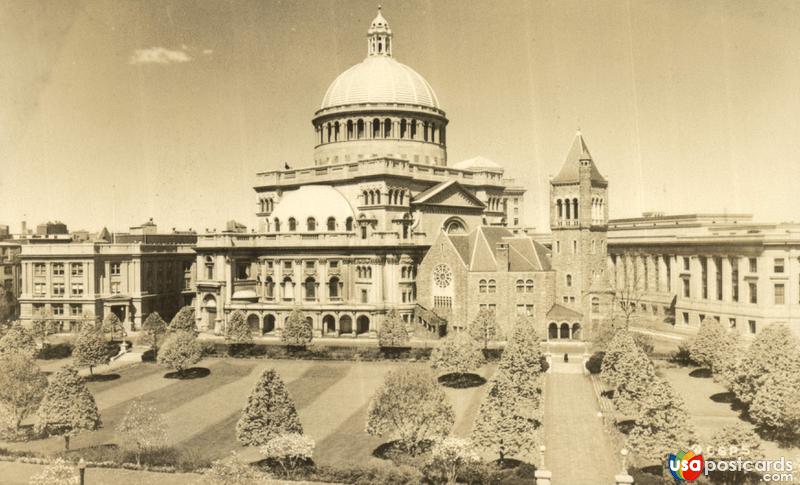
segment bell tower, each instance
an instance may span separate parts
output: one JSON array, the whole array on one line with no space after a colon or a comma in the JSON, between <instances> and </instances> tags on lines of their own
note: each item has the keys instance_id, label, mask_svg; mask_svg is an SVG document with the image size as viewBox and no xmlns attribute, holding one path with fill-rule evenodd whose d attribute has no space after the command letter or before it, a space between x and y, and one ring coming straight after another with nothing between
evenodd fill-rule
<instances>
[{"instance_id":1,"label":"bell tower","mask_svg":"<svg viewBox=\"0 0 800 485\"><path fill-rule=\"evenodd\" d=\"M553 236L552 264L556 272L556 302L584 314L584 327L591 323L598 324L602 315L607 315L607 307L610 303L607 269L608 181L600 174L582 135L578 132L561 170L550 182L550 225Z\"/></svg>"}]
</instances>

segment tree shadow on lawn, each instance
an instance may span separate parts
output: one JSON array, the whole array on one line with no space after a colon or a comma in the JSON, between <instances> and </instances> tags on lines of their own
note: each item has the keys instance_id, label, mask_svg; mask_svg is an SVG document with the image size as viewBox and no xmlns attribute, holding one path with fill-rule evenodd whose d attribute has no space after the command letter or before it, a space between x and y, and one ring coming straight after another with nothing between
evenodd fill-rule
<instances>
[{"instance_id":1,"label":"tree shadow on lawn","mask_svg":"<svg viewBox=\"0 0 800 485\"><path fill-rule=\"evenodd\" d=\"M636 423L635 419L627 419L625 420L621 420L616 423L616 426L619 431L627 436L631 432Z\"/></svg>"},{"instance_id":2,"label":"tree shadow on lawn","mask_svg":"<svg viewBox=\"0 0 800 485\"><path fill-rule=\"evenodd\" d=\"M121 451L119 445L112 443L95 445L71 449L69 451L63 450L56 454L66 459L75 458L82 458L87 461L92 462L106 462L110 461L115 462L119 461Z\"/></svg>"},{"instance_id":3,"label":"tree shadow on lawn","mask_svg":"<svg viewBox=\"0 0 800 485\"><path fill-rule=\"evenodd\" d=\"M730 404L731 410L742 413L746 412L747 406L742 402L736 398L733 392L728 391L714 394L710 396L711 400L717 403ZM740 417L745 418L744 414Z\"/></svg>"},{"instance_id":4,"label":"tree shadow on lawn","mask_svg":"<svg viewBox=\"0 0 800 485\"><path fill-rule=\"evenodd\" d=\"M391 461L397 465L409 465L415 467L422 468L427 463L433 442L429 440L422 441L413 454L403 448L397 440L387 442L383 443L373 450L372 455L377 458Z\"/></svg>"},{"instance_id":5,"label":"tree shadow on lawn","mask_svg":"<svg viewBox=\"0 0 800 485\"><path fill-rule=\"evenodd\" d=\"M110 374L90 374L89 376L85 376L84 378L86 382L107 382L116 380L121 378L121 375L116 373L112 373Z\"/></svg>"},{"instance_id":6,"label":"tree shadow on lawn","mask_svg":"<svg viewBox=\"0 0 800 485\"><path fill-rule=\"evenodd\" d=\"M697 368L689 373L690 378L691 377L698 378L710 378L712 377L712 373L711 369L705 368Z\"/></svg>"},{"instance_id":7,"label":"tree shadow on lawn","mask_svg":"<svg viewBox=\"0 0 800 485\"><path fill-rule=\"evenodd\" d=\"M440 376L438 382L445 387L457 389L463 389L482 386L488 381L485 378L475 373L451 373Z\"/></svg>"},{"instance_id":8,"label":"tree shadow on lawn","mask_svg":"<svg viewBox=\"0 0 800 485\"><path fill-rule=\"evenodd\" d=\"M208 376L211 374L211 370L207 368L203 367L193 367L182 371L178 371L170 372L164 375L164 378L170 379L174 379L185 380L203 378Z\"/></svg>"}]
</instances>

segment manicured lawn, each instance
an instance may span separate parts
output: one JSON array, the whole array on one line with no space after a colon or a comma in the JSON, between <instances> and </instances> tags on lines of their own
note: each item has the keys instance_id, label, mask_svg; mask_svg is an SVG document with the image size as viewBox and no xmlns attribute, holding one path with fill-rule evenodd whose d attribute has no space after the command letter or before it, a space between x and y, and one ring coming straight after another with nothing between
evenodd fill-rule
<instances>
[{"instance_id":1,"label":"manicured lawn","mask_svg":"<svg viewBox=\"0 0 800 485\"><path fill-rule=\"evenodd\" d=\"M246 459L258 460L257 450L242 448L235 439L235 427L250 392L261 373L268 368L277 369L296 404L305 433L316 441L315 461L322 464L356 464L371 460L373 450L386 440L365 434L366 410L370 399L389 371L399 365L426 365L383 362L350 362L248 359L206 359L196 366L210 370L206 377L182 380L165 378L165 370L153 364L141 364L114 371L120 378L88 383L102 412L103 428L94 432L83 433L72 439L72 449L122 443L115 429L133 399L140 398L154 405L166 420L168 443L186 451L195 457L210 460L228 456L232 450L240 451ZM486 385L468 389L446 389L446 393L456 412L455 434L467 436ZM26 443L0 443L2 447L19 450L30 450L49 454L58 452L64 447L62 438L50 438ZM487 378L495 371L495 365L484 367L480 373Z\"/></svg>"},{"instance_id":2,"label":"manicured lawn","mask_svg":"<svg viewBox=\"0 0 800 485\"><path fill-rule=\"evenodd\" d=\"M731 402L731 396L723 386L715 382L709 377L694 377L689 375L696 368L684 367L659 368L660 373L667 379L684 400L696 430L700 444L708 443L715 432L726 425L739 422L752 426L739 417L740 413ZM794 459L800 455L800 448L780 448L776 442L763 440L762 447L767 458L777 459L783 457Z\"/></svg>"}]
</instances>

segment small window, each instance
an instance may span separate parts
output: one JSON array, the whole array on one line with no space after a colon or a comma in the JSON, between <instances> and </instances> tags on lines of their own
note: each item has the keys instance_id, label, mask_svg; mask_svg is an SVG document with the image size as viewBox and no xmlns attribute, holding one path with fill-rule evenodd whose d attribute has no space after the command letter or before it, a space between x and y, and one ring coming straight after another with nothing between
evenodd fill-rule
<instances>
[{"instance_id":1,"label":"small window","mask_svg":"<svg viewBox=\"0 0 800 485\"><path fill-rule=\"evenodd\" d=\"M54 276L63 276L64 274L64 264L62 263L54 263L52 266L52 272Z\"/></svg>"},{"instance_id":2,"label":"small window","mask_svg":"<svg viewBox=\"0 0 800 485\"><path fill-rule=\"evenodd\" d=\"M487 293L488 290L487 289L488 287L487 282L485 279L481 279L479 282L479 293Z\"/></svg>"},{"instance_id":3,"label":"small window","mask_svg":"<svg viewBox=\"0 0 800 485\"><path fill-rule=\"evenodd\" d=\"M305 266L306 269L310 270L314 270L315 268L315 262L313 261L306 261Z\"/></svg>"},{"instance_id":4,"label":"small window","mask_svg":"<svg viewBox=\"0 0 800 485\"><path fill-rule=\"evenodd\" d=\"M782 258L775 258L774 261L774 273L784 273L785 265L784 259Z\"/></svg>"},{"instance_id":5,"label":"small window","mask_svg":"<svg viewBox=\"0 0 800 485\"><path fill-rule=\"evenodd\" d=\"M756 320L749 320L748 323L749 328L749 332L752 334L756 334L757 330Z\"/></svg>"},{"instance_id":6,"label":"small window","mask_svg":"<svg viewBox=\"0 0 800 485\"><path fill-rule=\"evenodd\" d=\"M751 282L747 285L749 286L749 291L750 295L749 296L749 300L751 304L758 304L757 285L755 282Z\"/></svg>"},{"instance_id":7,"label":"small window","mask_svg":"<svg viewBox=\"0 0 800 485\"><path fill-rule=\"evenodd\" d=\"M121 274L121 263L117 262L114 262L110 264L110 272L112 276L120 276Z\"/></svg>"},{"instance_id":8,"label":"small window","mask_svg":"<svg viewBox=\"0 0 800 485\"><path fill-rule=\"evenodd\" d=\"M600 313L600 302L599 297L592 297L591 302L591 312L597 314L595 313Z\"/></svg>"},{"instance_id":9,"label":"small window","mask_svg":"<svg viewBox=\"0 0 800 485\"><path fill-rule=\"evenodd\" d=\"M297 227L296 228L297 224L296 220L293 217L288 219L288 230L292 232L296 231Z\"/></svg>"},{"instance_id":10,"label":"small window","mask_svg":"<svg viewBox=\"0 0 800 485\"><path fill-rule=\"evenodd\" d=\"M525 282L521 279L518 279L516 282L516 292L519 293L523 293L525 288L524 283Z\"/></svg>"},{"instance_id":11,"label":"small window","mask_svg":"<svg viewBox=\"0 0 800 485\"><path fill-rule=\"evenodd\" d=\"M527 279L525 283L525 292L528 293L533 293L534 289L534 280L530 279Z\"/></svg>"},{"instance_id":12,"label":"small window","mask_svg":"<svg viewBox=\"0 0 800 485\"><path fill-rule=\"evenodd\" d=\"M316 222L315 218L311 217L310 216L307 220L307 231L310 232L316 231Z\"/></svg>"},{"instance_id":13,"label":"small window","mask_svg":"<svg viewBox=\"0 0 800 485\"><path fill-rule=\"evenodd\" d=\"M331 232L332 232L336 230L336 222L335 218L331 217L329 217L327 221L327 230Z\"/></svg>"},{"instance_id":14,"label":"small window","mask_svg":"<svg viewBox=\"0 0 800 485\"><path fill-rule=\"evenodd\" d=\"M735 318L729 318L729 328L734 329L736 328L736 323L737 323Z\"/></svg>"},{"instance_id":15,"label":"small window","mask_svg":"<svg viewBox=\"0 0 800 485\"><path fill-rule=\"evenodd\" d=\"M689 271L690 269L690 258L688 257L683 257L683 268L685 271Z\"/></svg>"},{"instance_id":16,"label":"small window","mask_svg":"<svg viewBox=\"0 0 800 485\"><path fill-rule=\"evenodd\" d=\"M571 274L567 274L565 278L565 282L567 287L572 287L572 276Z\"/></svg>"},{"instance_id":17,"label":"small window","mask_svg":"<svg viewBox=\"0 0 800 485\"><path fill-rule=\"evenodd\" d=\"M755 273L758 271L757 258L750 258L748 259L749 263L749 270L751 273Z\"/></svg>"},{"instance_id":18,"label":"small window","mask_svg":"<svg viewBox=\"0 0 800 485\"><path fill-rule=\"evenodd\" d=\"M369 301L369 294L367 289L362 289L361 292L361 303L368 303Z\"/></svg>"},{"instance_id":19,"label":"small window","mask_svg":"<svg viewBox=\"0 0 800 485\"><path fill-rule=\"evenodd\" d=\"M497 288L496 287L496 282L494 279L490 279L489 281L488 279L488 293L496 293Z\"/></svg>"},{"instance_id":20,"label":"small window","mask_svg":"<svg viewBox=\"0 0 800 485\"><path fill-rule=\"evenodd\" d=\"M331 269L335 269L339 267L339 261L337 260L330 260L329 262L329 266Z\"/></svg>"},{"instance_id":21,"label":"small window","mask_svg":"<svg viewBox=\"0 0 800 485\"><path fill-rule=\"evenodd\" d=\"M71 275L74 276L82 276L83 274L83 264L81 263L72 263L71 266Z\"/></svg>"},{"instance_id":22,"label":"small window","mask_svg":"<svg viewBox=\"0 0 800 485\"><path fill-rule=\"evenodd\" d=\"M283 262L283 269L291 271L293 267L293 265L292 261L288 261L288 260Z\"/></svg>"}]
</instances>

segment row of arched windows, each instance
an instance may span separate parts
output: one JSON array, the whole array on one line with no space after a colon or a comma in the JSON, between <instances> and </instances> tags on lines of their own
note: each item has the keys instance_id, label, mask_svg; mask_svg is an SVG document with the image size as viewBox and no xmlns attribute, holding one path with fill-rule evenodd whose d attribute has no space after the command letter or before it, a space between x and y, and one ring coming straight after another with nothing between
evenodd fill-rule
<instances>
[{"instance_id":1,"label":"row of arched windows","mask_svg":"<svg viewBox=\"0 0 800 485\"><path fill-rule=\"evenodd\" d=\"M593 222L602 222L605 218L604 198L598 197L593 197L592 200L591 213Z\"/></svg>"},{"instance_id":2,"label":"row of arched windows","mask_svg":"<svg viewBox=\"0 0 800 485\"><path fill-rule=\"evenodd\" d=\"M367 279L372 277L372 268L369 266L364 266L360 265L356 267L356 272L357 278L363 279Z\"/></svg>"},{"instance_id":3,"label":"row of arched windows","mask_svg":"<svg viewBox=\"0 0 800 485\"><path fill-rule=\"evenodd\" d=\"M274 209L274 200L270 198L266 199L260 199L259 202L259 206L260 212L265 213L271 213Z\"/></svg>"},{"instance_id":4,"label":"row of arched windows","mask_svg":"<svg viewBox=\"0 0 800 485\"><path fill-rule=\"evenodd\" d=\"M519 278L516 282L516 293L533 293L534 289L534 281L531 279L525 280Z\"/></svg>"},{"instance_id":5,"label":"row of arched windows","mask_svg":"<svg viewBox=\"0 0 800 485\"><path fill-rule=\"evenodd\" d=\"M415 271L413 266L402 266L401 269L401 278L404 279L413 279L415 276Z\"/></svg>"},{"instance_id":6,"label":"row of arched windows","mask_svg":"<svg viewBox=\"0 0 800 485\"><path fill-rule=\"evenodd\" d=\"M498 197L489 197L487 201L487 210L492 211L503 211L505 199Z\"/></svg>"},{"instance_id":7,"label":"row of arched windows","mask_svg":"<svg viewBox=\"0 0 800 485\"><path fill-rule=\"evenodd\" d=\"M579 212L578 207L578 198L573 198L571 199L557 199L556 204L558 219L574 220L578 219Z\"/></svg>"},{"instance_id":8,"label":"row of arched windows","mask_svg":"<svg viewBox=\"0 0 800 485\"><path fill-rule=\"evenodd\" d=\"M302 283L303 293L304 300L316 300L317 296L317 283L315 277L309 277ZM294 282L291 276L287 276L282 279L281 285L282 289L282 298L285 300L294 300ZM341 292L342 284L339 278L335 276L330 278L327 285L328 289L328 297L332 299L340 298ZM266 298L273 299L276 297L275 290L276 286L272 277L267 277L264 284L266 293Z\"/></svg>"},{"instance_id":9,"label":"row of arched windows","mask_svg":"<svg viewBox=\"0 0 800 485\"><path fill-rule=\"evenodd\" d=\"M493 279L486 280L482 278L479 282L479 293L496 293L497 289L496 285L496 281Z\"/></svg>"},{"instance_id":10,"label":"row of arched windows","mask_svg":"<svg viewBox=\"0 0 800 485\"><path fill-rule=\"evenodd\" d=\"M319 230L317 222L314 217L308 217L305 223L306 232L315 232ZM286 222L286 230L289 232L294 232L298 230L298 221L293 217L289 217ZM332 232L337 231L337 221L335 217L329 217L326 222L325 227L327 231ZM281 232L282 227L281 220L276 217L273 221L273 228L274 232ZM348 217L345 221L345 231L349 232L353 231L353 217Z\"/></svg>"},{"instance_id":11,"label":"row of arched windows","mask_svg":"<svg viewBox=\"0 0 800 485\"><path fill-rule=\"evenodd\" d=\"M408 139L443 144L445 143L445 127L435 122L401 119L384 118L386 119L375 118L371 120L367 119L348 120L344 122L336 121L326 123L317 127L318 138L319 144L364 139Z\"/></svg>"}]
</instances>

